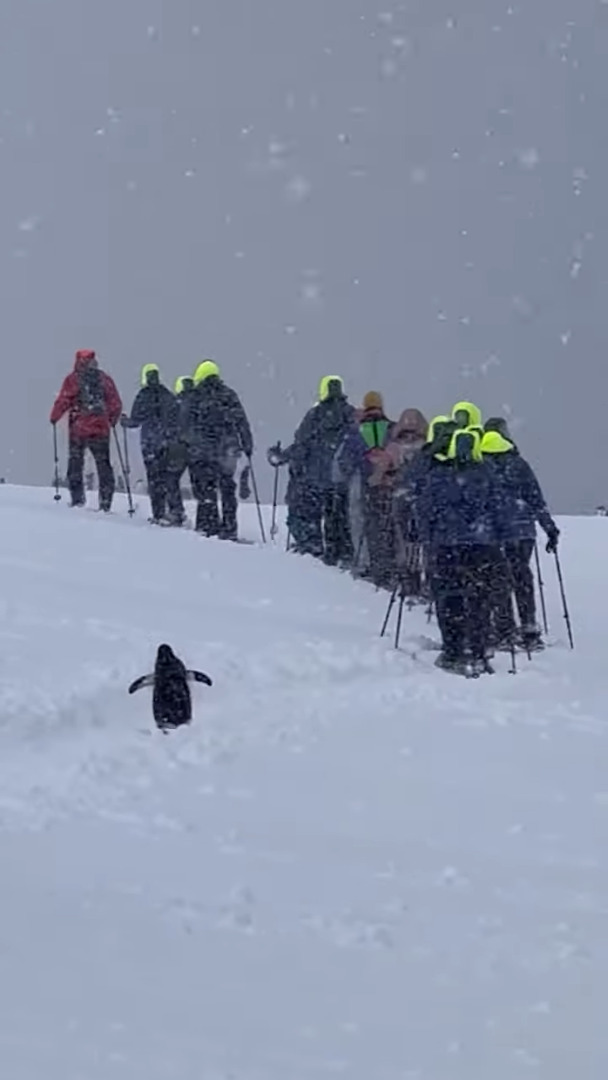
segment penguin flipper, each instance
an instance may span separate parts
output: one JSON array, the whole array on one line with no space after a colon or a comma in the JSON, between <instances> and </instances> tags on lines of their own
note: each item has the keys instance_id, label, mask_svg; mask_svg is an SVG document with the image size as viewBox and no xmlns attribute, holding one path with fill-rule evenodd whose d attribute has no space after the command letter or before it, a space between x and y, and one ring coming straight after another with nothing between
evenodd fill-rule
<instances>
[{"instance_id":1,"label":"penguin flipper","mask_svg":"<svg viewBox=\"0 0 608 1080\"><path fill-rule=\"evenodd\" d=\"M187 678L191 681L196 682L203 683L208 686L212 686L213 684L211 678L207 675L199 671L194 670L190 671L190 669L187 673Z\"/></svg>"},{"instance_id":2,"label":"penguin flipper","mask_svg":"<svg viewBox=\"0 0 608 1080\"><path fill-rule=\"evenodd\" d=\"M154 685L154 674L147 674L149 675L142 676L137 679L129 686L128 693L132 694L144 687L150 687Z\"/></svg>"}]
</instances>

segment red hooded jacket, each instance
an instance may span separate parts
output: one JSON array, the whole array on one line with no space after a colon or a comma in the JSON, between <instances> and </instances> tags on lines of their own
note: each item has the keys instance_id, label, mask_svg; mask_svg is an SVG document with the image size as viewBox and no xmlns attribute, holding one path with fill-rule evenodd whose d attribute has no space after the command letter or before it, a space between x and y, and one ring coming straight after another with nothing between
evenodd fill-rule
<instances>
[{"instance_id":1,"label":"red hooded jacket","mask_svg":"<svg viewBox=\"0 0 608 1080\"><path fill-rule=\"evenodd\" d=\"M82 399L82 377L87 367L96 362L94 352L87 350L79 350L76 354L74 369L65 379L54 405L50 417L51 423L56 423L69 411L69 432L71 437L86 440L108 437L111 429L119 421L122 411L122 402L114 381L105 372L99 371L103 398L102 411L87 411Z\"/></svg>"}]
</instances>

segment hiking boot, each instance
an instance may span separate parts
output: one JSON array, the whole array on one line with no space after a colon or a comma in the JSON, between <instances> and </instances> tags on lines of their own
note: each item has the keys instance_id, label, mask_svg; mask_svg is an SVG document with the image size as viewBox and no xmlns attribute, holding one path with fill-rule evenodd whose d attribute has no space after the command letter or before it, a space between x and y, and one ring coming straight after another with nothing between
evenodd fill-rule
<instances>
[{"instance_id":1,"label":"hiking boot","mask_svg":"<svg viewBox=\"0 0 608 1080\"><path fill-rule=\"evenodd\" d=\"M230 525L223 523L219 526L218 535L219 539L230 540L236 541L238 537L237 527L236 524Z\"/></svg>"},{"instance_id":2,"label":"hiking boot","mask_svg":"<svg viewBox=\"0 0 608 1080\"><path fill-rule=\"evenodd\" d=\"M495 674L495 669L490 663L487 657L472 659L468 664L470 677L477 678L484 674Z\"/></svg>"},{"instance_id":3,"label":"hiking boot","mask_svg":"<svg viewBox=\"0 0 608 1080\"><path fill-rule=\"evenodd\" d=\"M467 667L467 661L462 657L453 656L442 651L436 659L435 664L436 667L449 673L466 675Z\"/></svg>"},{"instance_id":4,"label":"hiking boot","mask_svg":"<svg viewBox=\"0 0 608 1080\"><path fill-rule=\"evenodd\" d=\"M520 636L523 649L527 652L537 652L542 651L545 647L540 630L536 627L522 627Z\"/></svg>"}]
</instances>

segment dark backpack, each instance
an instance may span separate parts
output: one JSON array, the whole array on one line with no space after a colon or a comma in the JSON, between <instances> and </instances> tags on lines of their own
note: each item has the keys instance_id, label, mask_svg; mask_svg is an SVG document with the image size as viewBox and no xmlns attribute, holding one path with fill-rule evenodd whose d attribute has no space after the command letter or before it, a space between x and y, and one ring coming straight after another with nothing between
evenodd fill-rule
<instances>
[{"instance_id":1,"label":"dark backpack","mask_svg":"<svg viewBox=\"0 0 608 1080\"><path fill-rule=\"evenodd\" d=\"M85 415L102 416L106 414L106 402L102 374L97 367L89 367L79 373L79 411Z\"/></svg>"}]
</instances>

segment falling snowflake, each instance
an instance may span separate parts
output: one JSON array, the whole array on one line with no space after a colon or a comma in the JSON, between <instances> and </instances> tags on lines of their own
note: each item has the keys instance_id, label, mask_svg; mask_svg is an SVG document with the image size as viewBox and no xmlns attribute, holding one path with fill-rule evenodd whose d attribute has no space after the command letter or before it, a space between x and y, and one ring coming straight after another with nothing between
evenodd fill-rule
<instances>
[{"instance_id":1,"label":"falling snowflake","mask_svg":"<svg viewBox=\"0 0 608 1080\"><path fill-rule=\"evenodd\" d=\"M393 78L398 73L399 67L397 63L394 59L388 58L381 62L381 73L386 78Z\"/></svg>"},{"instance_id":2,"label":"falling snowflake","mask_svg":"<svg viewBox=\"0 0 608 1080\"><path fill-rule=\"evenodd\" d=\"M321 286L315 282L308 282L303 285L301 289L301 301L307 306L311 307L320 305L322 301L322 295Z\"/></svg>"},{"instance_id":3,"label":"falling snowflake","mask_svg":"<svg viewBox=\"0 0 608 1080\"><path fill-rule=\"evenodd\" d=\"M500 366L500 360L498 356L491 354L486 360L482 361L479 365L479 369L482 375L486 376L492 368Z\"/></svg>"},{"instance_id":4,"label":"falling snowflake","mask_svg":"<svg viewBox=\"0 0 608 1080\"><path fill-rule=\"evenodd\" d=\"M520 165L526 169L531 170L537 167L540 162L540 155L536 148L531 147L519 151L517 155Z\"/></svg>"},{"instance_id":5,"label":"falling snowflake","mask_svg":"<svg viewBox=\"0 0 608 1080\"><path fill-rule=\"evenodd\" d=\"M285 187L285 195L289 202L294 203L301 203L307 199L311 193L312 187L311 183L302 175L295 175Z\"/></svg>"},{"instance_id":6,"label":"falling snowflake","mask_svg":"<svg viewBox=\"0 0 608 1080\"><path fill-rule=\"evenodd\" d=\"M410 172L410 179L413 184L420 185L426 183L428 176L427 169L422 166L415 166Z\"/></svg>"}]
</instances>

